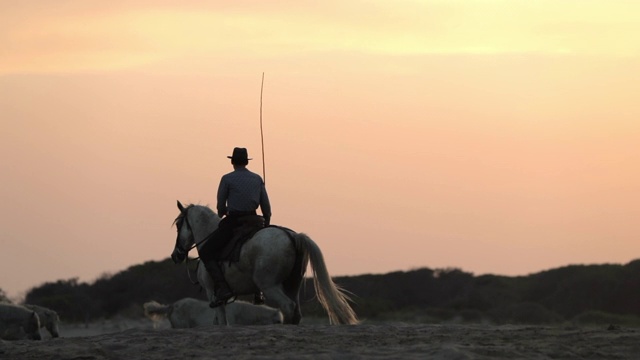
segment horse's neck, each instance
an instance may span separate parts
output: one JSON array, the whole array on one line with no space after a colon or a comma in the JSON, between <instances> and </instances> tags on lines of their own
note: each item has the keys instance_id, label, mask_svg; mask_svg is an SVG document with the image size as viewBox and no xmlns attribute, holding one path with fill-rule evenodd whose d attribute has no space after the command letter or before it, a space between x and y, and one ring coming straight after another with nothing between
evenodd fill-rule
<instances>
[{"instance_id":1,"label":"horse's neck","mask_svg":"<svg viewBox=\"0 0 640 360\"><path fill-rule=\"evenodd\" d=\"M203 240L206 238L216 230L218 226L219 220L215 219L211 219L210 221L204 222L200 224L196 228L192 229L194 233L196 243L199 250L204 244Z\"/></svg>"}]
</instances>

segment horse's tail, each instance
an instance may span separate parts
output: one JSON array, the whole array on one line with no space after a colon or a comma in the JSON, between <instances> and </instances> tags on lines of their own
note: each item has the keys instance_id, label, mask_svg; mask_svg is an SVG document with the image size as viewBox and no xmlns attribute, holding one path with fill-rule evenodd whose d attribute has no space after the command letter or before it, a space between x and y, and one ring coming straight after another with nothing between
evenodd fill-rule
<instances>
[{"instance_id":1,"label":"horse's tail","mask_svg":"<svg viewBox=\"0 0 640 360\"><path fill-rule=\"evenodd\" d=\"M295 236L299 245L309 257L313 274L313 279L316 293L318 300L327 313L331 324L357 324L358 320L356 314L349 304L350 298L343 289L334 283L329 274L321 251L317 244L304 233L297 233Z\"/></svg>"},{"instance_id":2,"label":"horse's tail","mask_svg":"<svg viewBox=\"0 0 640 360\"><path fill-rule=\"evenodd\" d=\"M143 304L144 312L145 316L146 316L153 320L158 320L159 318L166 317L168 313L172 310L172 305L162 305L155 301L151 301Z\"/></svg>"}]
</instances>

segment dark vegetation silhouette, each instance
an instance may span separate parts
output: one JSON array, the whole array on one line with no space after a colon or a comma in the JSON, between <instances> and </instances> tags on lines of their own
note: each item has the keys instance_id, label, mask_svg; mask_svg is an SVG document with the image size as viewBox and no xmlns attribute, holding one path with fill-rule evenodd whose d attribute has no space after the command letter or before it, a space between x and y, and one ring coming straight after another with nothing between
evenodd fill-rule
<instances>
[{"instance_id":1,"label":"dark vegetation silhouette","mask_svg":"<svg viewBox=\"0 0 640 360\"><path fill-rule=\"evenodd\" d=\"M532 324L574 323L581 324L611 324L640 326L640 259L624 265L571 265L524 276L474 275L456 268L436 269L423 268L376 275L371 274L355 276L333 277L336 283L353 294L353 306L360 319L367 321L395 321L433 323L451 322L504 324L509 323ZM185 265L174 265L170 258L159 262L152 261L131 267L114 275L104 275L90 284L73 279L47 283L32 289L26 294L25 303L36 304L56 310L64 322L85 322L117 316L135 317L142 316L142 304L150 300L155 300L161 303L171 303L185 297L204 298L204 292L190 282ZM313 282L307 279L301 295L304 317L323 318L325 314L314 297ZM197 262L190 262L190 272L194 273Z\"/></svg>"},{"instance_id":2,"label":"dark vegetation silhouette","mask_svg":"<svg viewBox=\"0 0 640 360\"><path fill-rule=\"evenodd\" d=\"M2 288L1 290L0 288L0 303L11 303L10 299L8 297Z\"/></svg>"}]
</instances>

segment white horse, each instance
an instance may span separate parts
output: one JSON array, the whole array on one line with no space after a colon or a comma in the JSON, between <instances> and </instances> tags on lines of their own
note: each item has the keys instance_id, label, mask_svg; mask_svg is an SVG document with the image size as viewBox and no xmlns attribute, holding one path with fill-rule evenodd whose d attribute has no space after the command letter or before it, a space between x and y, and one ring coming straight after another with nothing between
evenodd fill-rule
<instances>
[{"instance_id":1,"label":"white horse","mask_svg":"<svg viewBox=\"0 0 640 360\"><path fill-rule=\"evenodd\" d=\"M59 337L59 324L60 320L58 315L55 311L41 306L35 305L26 304L25 307L37 313L40 321L40 328L45 327L52 337L55 338Z\"/></svg>"},{"instance_id":2,"label":"white horse","mask_svg":"<svg viewBox=\"0 0 640 360\"><path fill-rule=\"evenodd\" d=\"M279 310L263 305L256 305L242 301L236 301L230 304L226 305L226 319L221 318L221 312L216 309L209 308L209 302L192 298L183 298L169 305L161 305L155 301L151 301L143 304L145 315L153 320L156 317L167 317L171 324L171 328L189 328L202 326L223 325L259 325L282 324L283 320L282 314Z\"/></svg>"},{"instance_id":3,"label":"white horse","mask_svg":"<svg viewBox=\"0 0 640 360\"><path fill-rule=\"evenodd\" d=\"M39 330L40 328L40 322L37 313L22 306L4 303L0 303L0 339L9 340L17 340L26 339L41 340L42 338Z\"/></svg>"},{"instance_id":4,"label":"white horse","mask_svg":"<svg viewBox=\"0 0 640 360\"><path fill-rule=\"evenodd\" d=\"M277 305L284 317L284 324L299 324L302 317L299 298L299 293L309 261L314 274L314 284L318 300L328 315L331 324L357 324L358 320L355 313L348 303L349 297L332 281L325 264L322 253L316 243L305 234L278 227L266 227L258 232L243 245L238 262L223 262L222 266L227 283L237 295L253 294L257 291L262 291L265 297ZM200 205L190 205L185 207L178 201L179 215L176 219L177 237L174 249L171 257L176 264L185 260L189 250L195 246L200 250L205 239L217 228L220 219L210 208ZM199 282L206 290L208 299L215 299L213 281L204 267L199 266L197 275ZM221 312L225 313L225 306L221 306Z\"/></svg>"}]
</instances>

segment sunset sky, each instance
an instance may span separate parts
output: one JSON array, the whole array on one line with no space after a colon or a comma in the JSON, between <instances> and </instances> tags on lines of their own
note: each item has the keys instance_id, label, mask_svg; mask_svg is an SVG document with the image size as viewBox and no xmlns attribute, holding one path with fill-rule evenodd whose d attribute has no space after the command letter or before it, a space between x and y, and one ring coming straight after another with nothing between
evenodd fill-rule
<instances>
[{"instance_id":1,"label":"sunset sky","mask_svg":"<svg viewBox=\"0 0 640 360\"><path fill-rule=\"evenodd\" d=\"M332 275L355 275L413 269L455 267L476 274L523 275L569 264L626 263L640 255L640 2L608 0L474 0L180 1L158 0L122 1L20 0L0 3L0 288L14 298L45 282L74 278L89 282L150 260L163 260L172 253L175 237L176 201L214 206L219 177L232 170L227 157L236 145L249 148L250 169L265 176L273 210L272 222L308 234L320 245ZM265 72L263 119L266 174L262 172L260 128L260 81Z\"/></svg>"}]
</instances>

